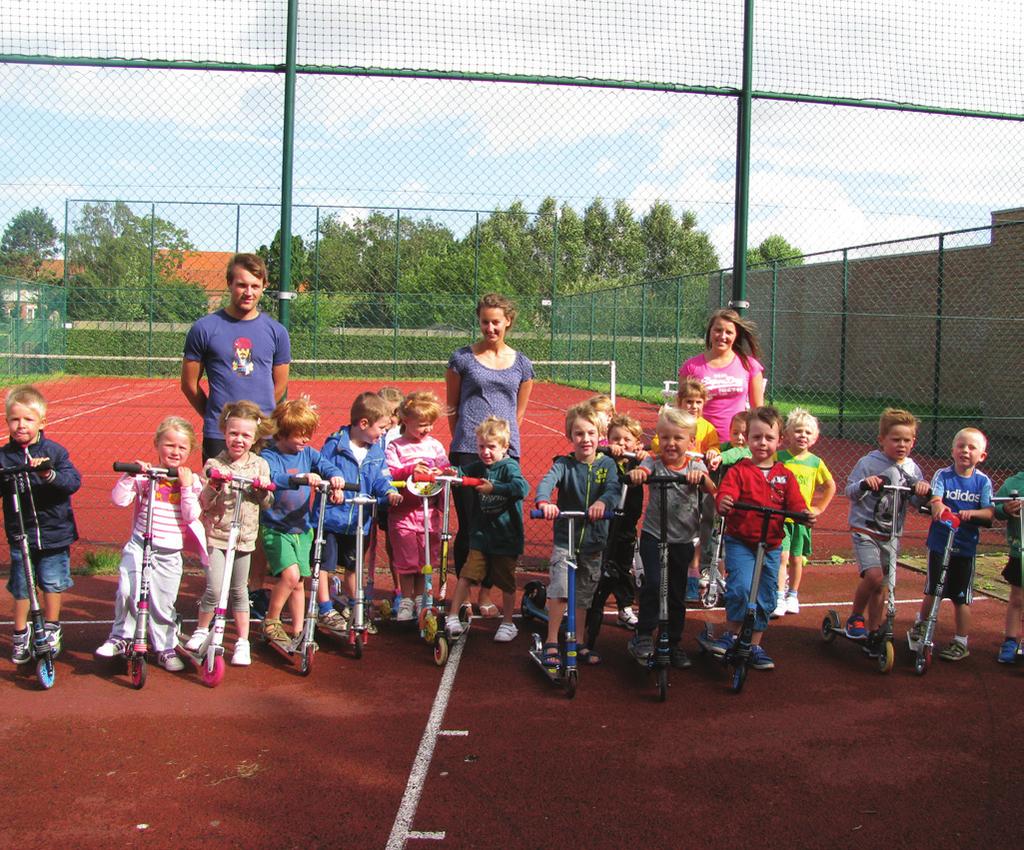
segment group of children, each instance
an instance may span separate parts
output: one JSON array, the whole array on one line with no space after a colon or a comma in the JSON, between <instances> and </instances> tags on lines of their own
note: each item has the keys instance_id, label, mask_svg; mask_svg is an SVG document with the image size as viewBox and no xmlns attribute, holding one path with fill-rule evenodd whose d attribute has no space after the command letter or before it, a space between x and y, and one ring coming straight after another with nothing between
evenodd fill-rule
<instances>
[{"instance_id":1,"label":"group of children","mask_svg":"<svg viewBox=\"0 0 1024 850\"><path fill-rule=\"evenodd\" d=\"M730 651L754 593L755 617L750 666L764 671L776 666L761 644L770 617L798 612L802 568L812 550L810 529L837 489L826 464L811 451L818 438L818 421L804 409L793 409L784 422L772 406L737 413L725 443L701 415L707 392L698 380L682 381L674 404L660 410L650 451L646 451L640 424L601 395L567 410L564 429L572 452L556 457L535 491L535 506L553 523L544 665L559 666L558 631L573 579L580 622L585 623L579 651L583 663L600 663L596 644L608 596L615 595L621 624L635 629L627 650L642 664L654 653L662 543L667 544L671 665L682 669L691 664L681 645L687 604L705 581L714 552L711 530L718 514L724 517L726 630L705 648L720 656ZM248 565L259 538L274 583L262 628L265 639L282 642L301 633L317 503L310 491L326 480L323 569L343 574L343 597L354 598L358 511L343 495L346 481L377 500L376 512L363 511L363 534L384 527L398 600L397 621L417 620L423 603L425 523L429 523L430 563L438 562L440 509L427 509L418 494L395 485L418 473L446 473L478 479L468 558L460 573L445 627L453 638L465 629L458 614L474 586L488 579L503 593L503 618L494 640L514 641L515 569L524 547L523 504L531 489L515 459L509 456L510 423L490 416L476 428L478 461L454 470L432 430L443 409L432 392L385 389L356 396L348 424L330 435L319 452L310 445L320 418L307 398L284 401L267 417L251 401L228 403L219 418L227 447L206 468L253 479L259 486L244 492L228 600L237 632L231 663L250 664ZM894 560L908 503L928 504L932 516L926 596L910 634L920 639L949 534L956 534L944 595L954 600L956 635L939 656L954 662L966 658L977 523L1007 518L1011 553L1004 575L1012 587L1000 662L1015 661L1022 614L1020 500L993 502L990 479L977 468L986 456L985 436L972 427L955 435L951 463L927 481L910 455L916 438L917 420L907 411L886 409L879 422L878 449L857 461L846 488L853 545L860 576L845 634L877 652L867 636L881 626L885 569ZM208 572L189 649L201 646L208 632L223 579L237 491L215 476L199 478L187 466L197 441L189 421L170 415L155 430L155 466L179 468L178 477L161 479L154 499L150 600L151 641L159 664L171 672L184 668L176 652L175 606L182 574L182 550L195 550ZM43 435L47 402L36 388L24 385L8 392L5 409L11 439L0 453L2 465L51 462L32 478L23 513L43 600L47 637L56 653L60 648L60 594L71 586L69 548L77 536L70 498L82 482L64 449ZM145 476L123 475L113 487L113 504L134 509L131 537L123 548L112 632L95 654L109 659L123 653L134 632L147 488ZM12 545L9 590L15 598L13 661L29 660L28 601L18 548ZM799 523L772 514L766 533L767 552L759 585L750 591L755 554L763 529L761 516L737 503L778 508L803 515ZM317 625L335 633L345 632L349 611L335 606L329 582L320 582ZM585 512L571 542L561 511ZM18 534L8 492L3 507L9 542ZM895 509L887 484L902 484L913 492ZM1006 481L999 495L1024 489L1024 472ZM639 575L638 613L631 607Z\"/></svg>"}]
</instances>

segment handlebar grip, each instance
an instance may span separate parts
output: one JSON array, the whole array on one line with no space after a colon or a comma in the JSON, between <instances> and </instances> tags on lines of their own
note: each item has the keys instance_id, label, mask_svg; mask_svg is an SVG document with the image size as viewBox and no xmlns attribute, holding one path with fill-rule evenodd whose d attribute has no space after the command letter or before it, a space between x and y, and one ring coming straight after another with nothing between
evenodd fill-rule
<instances>
[{"instance_id":1,"label":"handlebar grip","mask_svg":"<svg viewBox=\"0 0 1024 850\"><path fill-rule=\"evenodd\" d=\"M131 475L137 475L142 473L142 469L140 465L136 463L131 463L113 462L113 471Z\"/></svg>"},{"instance_id":2,"label":"handlebar grip","mask_svg":"<svg viewBox=\"0 0 1024 850\"><path fill-rule=\"evenodd\" d=\"M542 510L534 508L530 510L529 515L531 519L540 519L544 518L544 514Z\"/></svg>"},{"instance_id":3,"label":"handlebar grip","mask_svg":"<svg viewBox=\"0 0 1024 850\"><path fill-rule=\"evenodd\" d=\"M597 453L611 456L612 454L610 446L598 446L596 450ZM634 452L624 452L620 456L627 459L636 459L638 453Z\"/></svg>"},{"instance_id":4,"label":"handlebar grip","mask_svg":"<svg viewBox=\"0 0 1024 850\"><path fill-rule=\"evenodd\" d=\"M209 479L223 481L231 481L233 476L229 473L225 473L215 467L208 467L204 472L205 477Z\"/></svg>"},{"instance_id":5,"label":"handlebar grip","mask_svg":"<svg viewBox=\"0 0 1024 850\"><path fill-rule=\"evenodd\" d=\"M785 517L799 523L806 522L810 515L808 511L789 511L782 509L772 508L751 503L740 502L736 502L732 505L732 509L750 511L765 514L773 514Z\"/></svg>"},{"instance_id":6,"label":"handlebar grip","mask_svg":"<svg viewBox=\"0 0 1024 850\"><path fill-rule=\"evenodd\" d=\"M6 466L0 466L0 474L12 475L20 473L39 472L49 471L52 467L52 461L48 458L44 458L40 464L33 466L30 464L17 464Z\"/></svg>"},{"instance_id":7,"label":"handlebar grip","mask_svg":"<svg viewBox=\"0 0 1024 850\"><path fill-rule=\"evenodd\" d=\"M114 462L113 467L114 471L134 476L147 474L139 464L133 462L129 463ZM178 478L178 467L170 467L166 468L154 467L150 467L149 472L159 477L170 479L174 479Z\"/></svg>"},{"instance_id":8,"label":"handlebar grip","mask_svg":"<svg viewBox=\"0 0 1024 850\"><path fill-rule=\"evenodd\" d=\"M486 482L489 479L468 477L462 477L460 482L463 487L476 487Z\"/></svg>"},{"instance_id":9,"label":"handlebar grip","mask_svg":"<svg viewBox=\"0 0 1024 850\"><path fill-rule=\"evenodd\" d=\"M433 473L415 472L412 475L412 480L416 483L434 483L437 476Z\"/></svg>"}]
</instances>

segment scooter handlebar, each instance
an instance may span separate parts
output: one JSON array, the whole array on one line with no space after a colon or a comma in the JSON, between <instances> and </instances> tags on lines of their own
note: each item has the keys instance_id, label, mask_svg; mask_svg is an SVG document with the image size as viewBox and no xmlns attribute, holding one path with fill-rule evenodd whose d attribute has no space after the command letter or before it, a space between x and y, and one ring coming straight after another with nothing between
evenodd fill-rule
<instances>
[{"instance_id":1,"label":"scooter handlebar","mask_svg":"<svg viewBox=\"0 0 1024 850\"><path fill-rule=\"evenodd\" d=\"M598 454L612 455L611 448L610 446L599 446L596 450ZM635 452L623 452L620 456L629 459L636 459L637 455Z\"/></svg>"},{"instance_id":2,"label":"scooter handlebar","mask_svg":"<svg viewBox=\"0 0 1024 850\"><path fill-rule=\"evenodd\" d=\"M115 462L113 465L113 471L133 476L140 475L151 475L155 477L162 477L175 480L178 476L178 468L174 467L164 468L151 466L145 471L140 464L132 462Z\"/></svg>"},{"instance_id":3,"label":"scooter handlebar","mask_svg":"<svg viewBox=\"0 0 1024 850\"><path fill-rule=\"evenodd\" d=\"M0 475L12 476L16 474L30 472L43 472L48 471L52 468L52 464L49 458L44 458L42 463L35 466L28 464L19 464L0 467Z\"/></svg>"},{"instance_id":4,"label":"scooter handlebar","mask_svg":"<svg viewBox=\"0 0 1024 850\"><path fill-rule=\"evenodd\" d=\"M277 489L276 485L271 481L266 483L258 482L255 479L223 472L217 468L210 467L205 470L205 475L209 480L223 482L227 483L236 482L246 485L256 490L263 490L272 492Z\"/></svg>"},{"instance_id":5,"label":"scooter handlebar","mask_svg":"<svg viewBox=\"0 0 1024 850\"><path fill-rule=\"evenodd\" d=\"M554 519L569 518L585 518L588 516L587 512L579 511L561 511ZM529 515L531 519L545 519L543 509L536 508L530 510ZM614 517L614 512L607 509L603 519L608 521Z\"/></svg>"},{"instance_id":6,"label":"scooter handlebar","mask_svg":"<svg viewBox=\"0 0 1024 850\"><path fill-rule=\"evenodd\" d=\"M314 486L309 484L308 478L307 474L289 475L288 484L288 489L297 489L303 486ZM345 482L341 489L351 492L360 492L361 488L359 483L349 482ZM328 479L321 479L320 484L313 488L319 491L324 492L333 488Z\"/></svg>"},{"instance_id":7,"label":"scooter handlebar","mask_svg":"<svg viewBox=\"0 0 1024 850\"><path fill-rule=\"evenodd\" d=\"M475 487L486 482L487 479L464 476L417 472L412 475L413 483L435 483L448 481L459 486L471 487Z\"/></svg>"},{"instance_id":8,"label":"scooter handlebar","mask_svg":"<svg viewBox=\"0 0 1024 850\"><path fill-rule=\"evenodd\" d=\"M732 510L743 510L772 515L779 515L799 523L805 523L809 517L809 513L805 511L794 512L750 503L740 502L735 502L732 506Z\"/></svg>"},{"instance_id":9,"label":"scooter handlebar","mask_svg":"<svg viewBox=\"0 0 1024 850\"><path fill-rule=\"evenodd\" d=\"M991 528L993 525L993 520L989 518L966 520L961 518L959 514L954 513L947 508L944 508L937 521L941 522L954 530L962 526L971 526L981 528ZM930 506L926 504L919 507L917 511L921 514L931 516Z\"/></svg>"},{"instance_id":10,"label":"scooter handlebar","mask_svg":"<svg viewBox=\"0 0 1024 850\"><path fill-rule=\"evenodd\" d=\"M905 492L912 492L914 487L902 484L890 484L884 484L878 489ZM872 489L867 484L866 479L860 482L859 489L862 491L868 491Z\"/></svg>"}]
</instances>

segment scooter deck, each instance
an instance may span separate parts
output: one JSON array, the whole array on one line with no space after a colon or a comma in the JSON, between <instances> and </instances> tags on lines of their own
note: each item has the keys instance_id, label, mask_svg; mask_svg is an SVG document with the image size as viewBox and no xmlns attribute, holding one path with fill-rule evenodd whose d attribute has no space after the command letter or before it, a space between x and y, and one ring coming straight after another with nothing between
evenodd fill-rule
<instances>
[{"instance_id":1,"label":"scooter deck","mask_svg":"<svg viewBox=\"0 0 1024 850\"><path fill-rule=\"evenodd\" d=\"M563 679L561 666L552 668L544 665L543 660L544 655L543 650L539 651L531 649L529 652L531 657L538 666L547 676L552 683L557 684L561 684Z\"/></svg>"}]
</instances>

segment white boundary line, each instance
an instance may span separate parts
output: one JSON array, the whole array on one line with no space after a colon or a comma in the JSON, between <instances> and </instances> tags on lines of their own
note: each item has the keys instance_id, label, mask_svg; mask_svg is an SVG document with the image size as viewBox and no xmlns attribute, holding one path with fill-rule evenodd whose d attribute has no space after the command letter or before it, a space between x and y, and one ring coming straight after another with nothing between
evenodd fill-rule
<instances>
[{"instance_id":1,"label":"white boundary line","mask_svg":"<svg viewBox=\"0 0 1024 850\"><path fill-rule=\"evenodd\" d=\"M444 833L429 833L413 832L411 828L427 777L436 743L441 731L441 725L451 693L464 647L469 634L468 630L455 645L448 659L407 783L387 844L387 850L403 850L410 838L444 839Z\"/></svg>"},{"instance_id":2,"label":"white boundary line","mask_svg":"<svg viewBox=\"0 0 1024 850\"><path fill-rule=\"evenodd\" d=\"M86 410L55 419L50 420L48 424L52 425L63 422L82 416L90 415L104 409L114 406L123 404L142 397L164 391L164 387L152 389L129 396L120 398L109 403L92 407Z\"/></svg>"}]
</instances>

